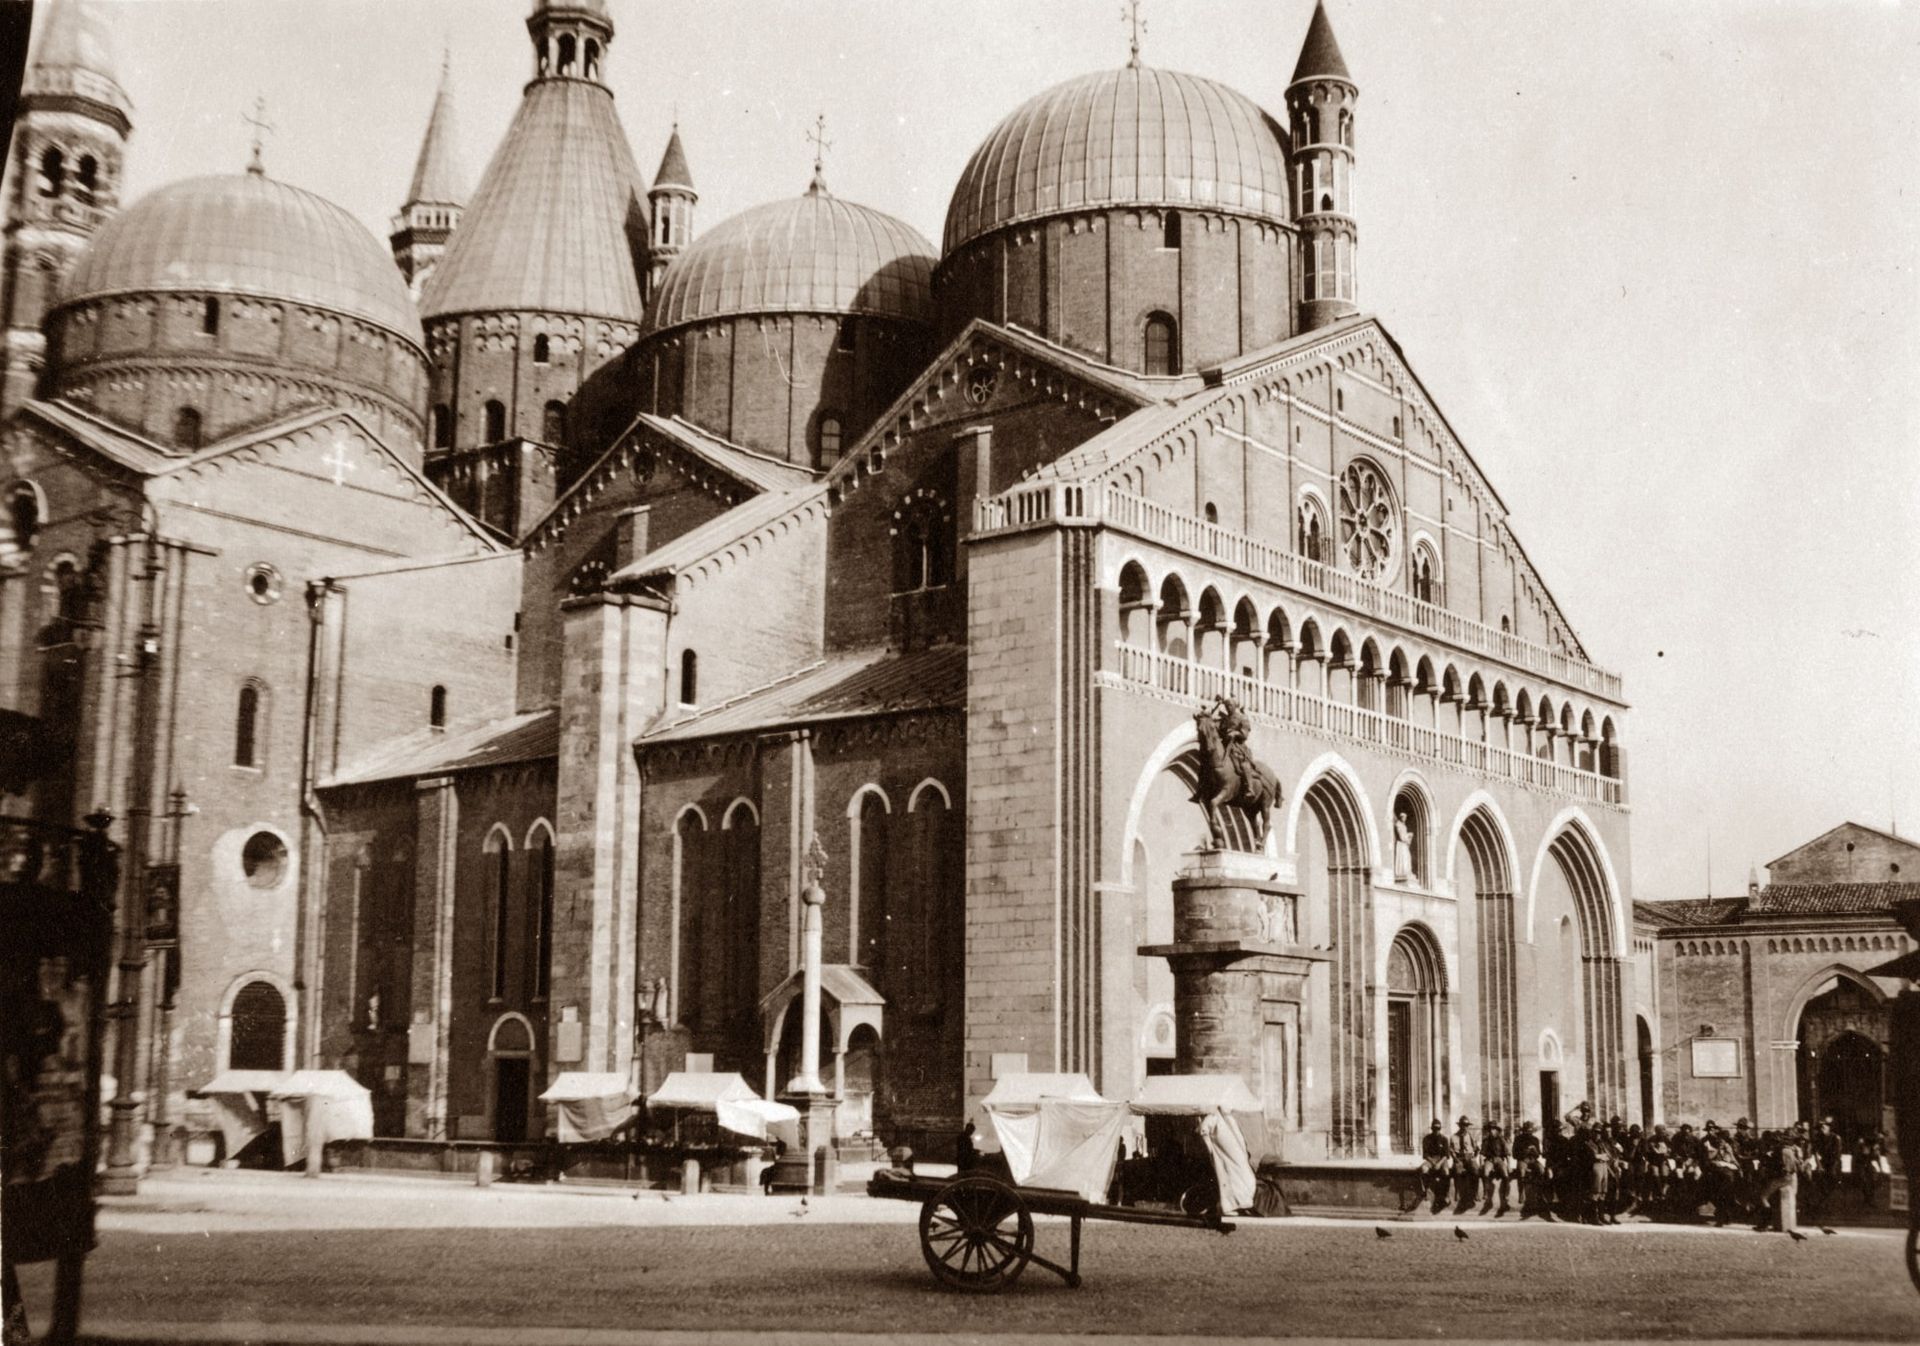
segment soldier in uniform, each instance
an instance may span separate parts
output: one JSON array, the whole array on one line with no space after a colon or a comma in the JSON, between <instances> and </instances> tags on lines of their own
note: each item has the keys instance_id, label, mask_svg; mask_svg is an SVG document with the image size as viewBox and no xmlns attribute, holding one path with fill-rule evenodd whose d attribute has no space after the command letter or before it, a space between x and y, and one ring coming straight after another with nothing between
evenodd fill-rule
<instances>
[{"instance_id":1,"label":"soldier in uniform","mask_svg":"<svg viewBox=\"0 0 1920 1346\"><path fill-rule=\"evenodd\" d=\"M1512 1159L1517 1168L1520 1191L1522 1221L1533 1215L1539 1215L1551 1223L1553 1219L1549 1189L1550 1175L1539 1137L1531 1120L1522 1120L1513 1138L1511 1148Z\"/></svg>"},{"instance_id":2,"label":"soldier in uniform","mask_svg":"<svg viewBox=\"0 0 1920 1346\"><path fill-rule=\"evenodd\" d=\"M1449 1174L1451 1168L1452 1150L1442 1122L1435 1118L1422 1142L1422 1166L1423 1180L1431 1190L1432 1212L1438 1214L1445 1206L1447 1201Z\"/></svg>"},{"instance_id":3,"label":"soldier in uniform","mask_svg":"<svg viewBox=\"0 0 1920 1346\"><path fill-rule=\"evenodd\" d=\"M1218 694L1212 711L1218 722L1222 741L1243 791L1257 786L1258 776L1248 744L1252 726L1244 710L1234 698Z\"/></svg>"},{"instance_id":4,"label":"soldier in uniform","mask_svg":"<svg viewBox=\"0 0 1920 1346\"><path fill-rule=\"evenodd\" d=\"M1512 1152L1502 1127L1498 1122L1489 1120L1485 1125L1480 1150L1482 1175L1485 1189L1480 1213L1485 1214L1494 1204L1497 1186L1498 1208L1493 1212L1496 1219L1508 1213L1511 1209L1509 1198L1514 1172Z\"/></svg>"},{"instance_id":5,"label":"soldier in uniform","mask_svg":"<svg viewBox=\"0 0 1920 1346\"><path fill-rule=\"evenodd\" d=\"M1468 1117L1463 1114L1458 1120L1455 1133L1451 1139L1453 1152L1452 1169L1456 1208L1463 1211L1471 1207L1477 1194L1481 1169L1479 1144Z\"/></svg>"}]
</instances>

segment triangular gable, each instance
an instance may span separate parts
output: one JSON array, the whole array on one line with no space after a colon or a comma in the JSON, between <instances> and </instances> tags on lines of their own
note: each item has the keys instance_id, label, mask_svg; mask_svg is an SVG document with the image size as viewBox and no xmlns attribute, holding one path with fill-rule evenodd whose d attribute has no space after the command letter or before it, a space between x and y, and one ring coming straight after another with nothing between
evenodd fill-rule
<instances>
[{"instance_id":1,"label":"triangular gable","mask_svg":"<svg viewBox=\"0 0 1920 1346\"><path fill-rule=\"evenodd\" d=\"M1890 831L1851 821L1847 821L1835 826L1766 863L1768 870L1784 861L1789 861L1839 834L1863 834L1892 841L1912 851L1920 851L1920 843Z\"/></svg>"},{"instance_id":2,"label":"triangular gable","mask_svg":"<svg viewBox=\"0 0 1920 1346\"><path fill-rule=\"evenodd\" d=\"M164 470L177 460L159 445L65 399L29 401L21 406L20 418L40 429L51 429L58 437L49 441L54 450L101 461L123 473L145 478Z\"/></svg>"},{"instance_id":3,"label":"triangular gable","mask_svg":"<svg viewBox=\"0 0 1920 1346\"><path fill-rule=\"evenodd\" d=\"M1215 428L1226 428L1237 415L1236 403L1250 391L1257 397L1291 397L1295 379L1323 371L1330 360L1341 360L1403 396L1411 418L1404 438L1429 437L1446 474L1479 503L1511 548L1520 574L1567 634L1571 653L1584 661L1588 655L1509 523L1507 507L1472 458L1408 362L1399 345L1376 317L1361 316L1284 341L1206 373L1210 390L1172 402L1165 413L1132 418L1056 460L1042 475L1106 482L1171 441Z\"/></svg>"},{"instance_id":4,"label":"triangular gable","mask_svg":"<svg viewBox=\"0 0 1920 1346\"><path fill-rule=\"evenodd\" d=\"M425 509L442 520L447 532L469 551L501 552L493 533L459 507L404 456L390 448L350 410L333 408L309 411L226 438L185 458L171 460L152 477L171 494L190 501L199 486L219 479L236 465L265 464L339 489L348 487Z\"/></svg>"},{"instance_id":5,"label":"triangular gable","mask_svg":"<svg viewBox=\"0 0 1920 1346\"><path fill-rule=\"evenodd\" d=\"M551 543L615 477L630 470L646 454L662 455L688 481L719 496L730 508L769 489L803 484L816 476L811 470L794 467L785 472L765 455L740 447L682 420L643 413L636 416L604 452L523 534L518 545L535 551Z\"/></svg>"},{"instance_id":6,"label":"triangular gable","mask_svg":"<svg viewBox=\"0 0 1920 1346\"><path fill-rule=\"evenodd\" d=\"M969 398L969 375L989 369L1026 388L1029 397L1038 392L1084 409L1095 422L1110 423L1158 400L1124 371L1096 362L1017 328L1004 327L976 318L961 331L853 444L825 478L833 499L859 488L865 478L884 469L886 455L904 439L930 423L976 411ZM992 416L991 406L978 407L981 418Z\"/></svg>"},{"instance_id":7,"label":"triangular gable","mask_svg":"<svg viewBox=\"0 0 1920 1346\"><path fill-rule=\"evenodd\" d=\"M817 485L750 498L653 550L647 552L609 577L608 588L626 589L677 577L736 550L743 556L761 542L804 520L809 515L824 517L830 508L825 485Z\"/></svg>"}]
</instances>

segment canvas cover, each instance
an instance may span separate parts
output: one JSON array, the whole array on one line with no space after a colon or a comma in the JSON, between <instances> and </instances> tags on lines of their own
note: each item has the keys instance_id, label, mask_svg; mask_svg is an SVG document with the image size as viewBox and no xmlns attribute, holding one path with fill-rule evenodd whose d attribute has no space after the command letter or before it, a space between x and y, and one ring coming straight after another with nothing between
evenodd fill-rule
<instances>
[{"instance_id":1,"label":"canvas cover","mask_svg":"<svg viewBox=\"0 0 1920 1346\"><path fill-rule=\"evenodd\" d=\"M630 1116L637 1093L626 1074L607 1072L562 1072L539 1098L552 1106L555 1123L555 1138L562 1144L587 1143L603 1139Z\"/></svg>"},{"instance_id":2,"label":"canvas cover","mask_svg":"<svg viewBox=\"0 0 1920 1346\"><path fill-rule=\"evenodd\" d=\"M681 1072L670 1073L658 1089L646 1099L649 1108L678 1108L696 1111L715 1112L719 1103L747 1099L758 1100L759 1096L736 1072Z\"/></svg>"},{"instance_id":3,"label":"canvas cover","mask_svg":"<svg viewBox=\"0 0 1920 1346\"><path fill-rule=\"evenodd\" d=\"M1219 1074L1148 1077L1132 1101L1134 1112L1146 1115L1191 1115L1201 1118L1200 1133L1207 1142L1226 1211L1251 1207L1255 1188L1249 1135L1265 1144L1266 1130L1262 1106L1239 1075Z\"/></svg>"},{"instance_id":4,"label":"canvas cover","mask_svg":"<svg viewBox=\"0 0 1920 1346\"><path fill-rule=\"evenodd\" d=\"M720 1125L725 1129L757 1139L779 1139L792 1148L799 1145L799 1111L788 1104L756 1098L723 1100L716 1105L716 1114Z\"/></svg>"},{"instance_id":5,"label":"canvas cover","mask_svg":"<svg viewBox=\"0 0 1920 1346\"><path fill-rule=\"evenodd\" d=\"M288 1167L303 1161L310 1148L323 1148L328 1141L372 1138L373 1128L370 1091L343 1071L295 1071L268 1095L270 1099L281 1104L282 1156Z\"/></svg>"},{"instance_id":6,"label":"canvas cover","mask_svg":"<svg viewBox=\"0 0 1920 1346\"><path fill-rule=\"evenodd\" d=\"M982 1103L989 1111L1036 1107L1043 1099L1063 1099L1084 1102L1105 1102L1085 1073L1055 1073L1021 1072L1001 1076Z\"/></svg>"},{"instance_id":7,"label":"canvas cover","mask_svg":"<svg viewBox=\"0 0 1920 1346\"><path fill-rule=\"evenodd\" d=\"M268 1123L264 1095L272 1094L289 1076L284 1071L229 1070L220 1073L194 1093L207 1100L223 1140L225 1158L232 1158L266 1130Z\"/></svg>"}]
</instances>

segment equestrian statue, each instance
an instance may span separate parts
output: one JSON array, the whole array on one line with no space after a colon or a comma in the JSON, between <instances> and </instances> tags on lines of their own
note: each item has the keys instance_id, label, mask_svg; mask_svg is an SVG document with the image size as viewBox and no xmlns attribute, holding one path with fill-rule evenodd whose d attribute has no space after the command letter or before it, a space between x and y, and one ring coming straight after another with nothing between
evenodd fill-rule
<instances>
[{"instance_id":1,"label":"equestrian statue","mask_svg":"<svg viewBox=\"0 0 1920 1346\"><path fill-rule=\"evenodd\" d=\"M1194 715L1200 760L1192 796L1205 812L1213 849L1227 849L1228 843L1220 812L1224 806L1239 809L1253 830L1254 848L1264 847L1270 811L1282 802L1283 792L1276 774L1253 758L1247 744L1252 724L1236 700L1223 695Z\"/></svg>"}]
</instances>

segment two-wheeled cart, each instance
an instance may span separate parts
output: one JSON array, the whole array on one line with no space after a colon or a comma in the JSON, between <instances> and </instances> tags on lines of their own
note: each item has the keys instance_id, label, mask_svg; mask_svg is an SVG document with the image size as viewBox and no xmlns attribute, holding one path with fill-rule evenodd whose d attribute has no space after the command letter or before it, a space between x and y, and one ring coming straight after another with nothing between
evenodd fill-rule
<instances>
[{"instance_id":1,"label":"two-wheeled cart","mask_svg":"<svg viewBox=\"0 0 1920 1346\"><path fill-rule=\"evenodd\" d=\"M1052 1271L1075 1289L1081 1284L1082 1226L1090 1220L1230 1233L1235 1227L1224 1215L1252 1206L1255 1186L1240 1118L1258 1126L1259 1105L1236 1077L1195 1076L1154 1078L1130 1103L1105 1100L1080 1075L1022 1075L1003 1078L983 1103L1001 1142L1006 1174L976 1170L938 1178L885 1169L868 1182L869 1196L920 1204L918 1227L923 1257L936 1279L951 1289L994 1293L1013 1285L1030 1263ZM1064 1265L1036 1252L1035 1216L1063 1217L1069 1224L1069 1251Z\"/></svg>"}]
</instances>

